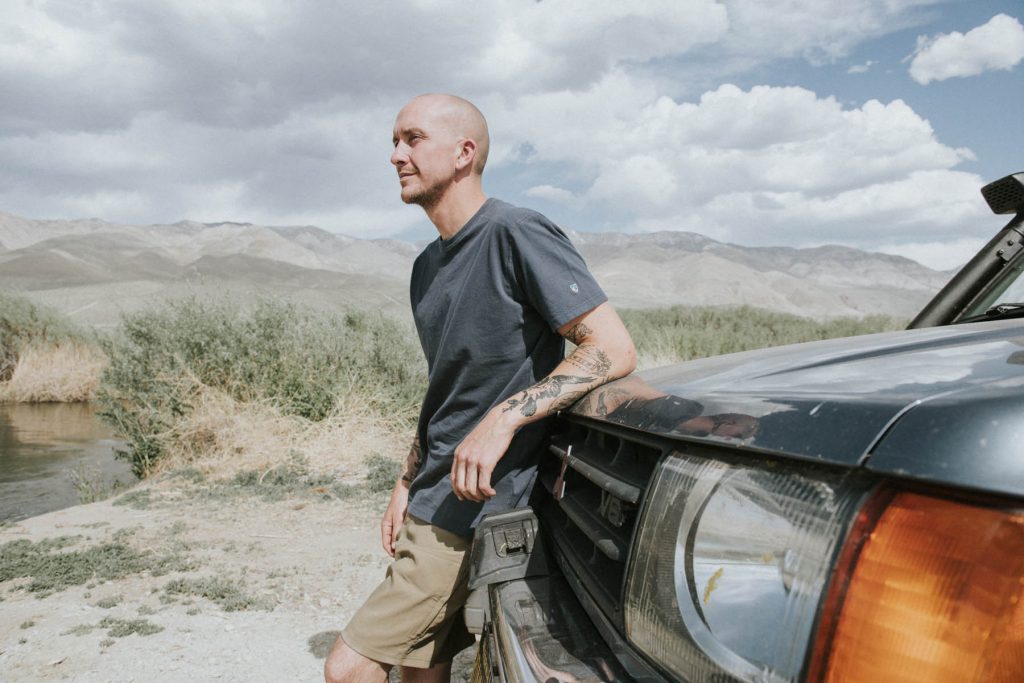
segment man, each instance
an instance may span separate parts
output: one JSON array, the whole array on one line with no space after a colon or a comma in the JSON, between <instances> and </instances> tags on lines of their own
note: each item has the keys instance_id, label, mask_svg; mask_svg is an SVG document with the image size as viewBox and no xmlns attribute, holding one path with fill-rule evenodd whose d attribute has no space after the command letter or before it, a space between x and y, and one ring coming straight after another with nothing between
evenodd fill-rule
<instances>
[{"instance_id":1,"label":"man","mask_svg":"<svg viewBox=\"0 0 1024 683\"><path fill-rule=\"evenodd\" d=\"M324 664L327 683L346 681L384 681L391 666L401 665L403 681L448 681L453 655L474 642L463 624L462 607L467 596L468 552L474 527L485 514L526 505L544 436L542 418L569 406L594 387L633 371L636 353L627 331L564 233L541 215L485 197L480 182L490 146L486 122L474 105L458 97L432 94L416 97L397 114L391 160L398 173L403 202L420 204L440 234L415 260L410 290L417 331L428 362L429 379L415 439L380 526L383 546L394 559L385 579L350 621ZM577 345L565 358L563 337Z\"/></svg>"}]
</instances>

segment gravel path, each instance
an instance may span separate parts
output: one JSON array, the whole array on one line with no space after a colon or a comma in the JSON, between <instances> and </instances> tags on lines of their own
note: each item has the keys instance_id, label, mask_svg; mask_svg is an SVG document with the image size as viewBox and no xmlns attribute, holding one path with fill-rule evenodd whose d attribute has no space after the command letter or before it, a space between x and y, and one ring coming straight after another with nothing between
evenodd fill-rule
<instances>
[{"instance_id":1,"label":"gravel path","mask_svg":"<svg viewBox=\"0 0 1024 683\"><path fill-rule=\"evenodd\" d=\"M386 501L379 497L321 500L310 494L270 503L252 495L205 497L183 485L165 484L130 491L128 497L66 509L0 527L0 681L7 683L63 681L90 682L144 682L266 681L275 683L321 681L322 661L340 629L383 574L389 558L380 550L377 523ZM453 680L468 680L472 649L459 656ZM39 590L40 575L51 573L56 588ZM15 550L26 553L23 572L12 558ZM128 553L113 563L102 564L110 553ZM99 558L99 563L77 579L83 565ZM58 547L46 549L45 544L63 538Z\"/></svg>"}]
</instances>

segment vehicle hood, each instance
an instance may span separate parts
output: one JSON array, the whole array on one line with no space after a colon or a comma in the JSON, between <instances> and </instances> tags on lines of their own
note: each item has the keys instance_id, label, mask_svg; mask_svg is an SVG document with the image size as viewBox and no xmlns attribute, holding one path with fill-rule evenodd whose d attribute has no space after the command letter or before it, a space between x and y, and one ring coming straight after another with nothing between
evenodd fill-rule
<instances>
[{"instance_id":1,"label":"vehicle hood","mask_svg":"<svg viewBox=\"0 0 1024 683\"><path fill-rule=\"evenodd\" d=\"M792 345L707 358L640 372L600 387L569 409L575 414L681 440L707 443L845 466L863 466L879 472L1018 495L1024 494L1024 321L1012 320L910 330Z\"/></svg>"}]
</instances>

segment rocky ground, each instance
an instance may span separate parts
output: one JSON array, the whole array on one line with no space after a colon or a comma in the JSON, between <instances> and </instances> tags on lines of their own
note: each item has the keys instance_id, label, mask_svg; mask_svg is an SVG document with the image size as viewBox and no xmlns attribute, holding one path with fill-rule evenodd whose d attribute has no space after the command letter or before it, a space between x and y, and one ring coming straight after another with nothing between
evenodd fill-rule
<instances>
[{"instance_id":1,"label":"rocky ground","mask_svg":"<svg viewBox=\"0 0 1024 683\"><path fill-rule=\"evenodd\" d=\"M269 496L262 491L167 479L134 489L111 500L79 506L0 526L0 680L4 683L64 681L91 682L320 681L323 660L339 630L384 573L388 558L380 547L377 526L386 499L363 492L341 497L323 489ZM468 680L472 649L461 654L452 680Z\"/></svg>"}]
</instances>

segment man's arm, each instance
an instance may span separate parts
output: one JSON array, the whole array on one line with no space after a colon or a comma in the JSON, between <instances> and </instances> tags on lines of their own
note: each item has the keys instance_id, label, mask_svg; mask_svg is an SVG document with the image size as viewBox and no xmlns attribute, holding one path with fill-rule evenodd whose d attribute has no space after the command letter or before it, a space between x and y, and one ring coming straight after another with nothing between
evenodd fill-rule
<instances>
[{"instance_id":1,"label":"man's arm","mask_svg":"<svg viewBox=\"0 0 1024 683\"><path fill-rule=\"evenodd\" d=\"M408 453L401 473L396 483L381 523L382 544L385 550L390 556L394 556L394 545L404 520L408 505L409 489L422 464L422 452L418 434L414 439Z\"/></svg>"},{"instance_id":2,"label":"man's arm","mask_svg":"<svg viewBox=\"0 0 1024 683\"><path fill-rule=\"evenodd\" d=\"M516 431L523 426L570 406L595 387L630 373L636 366L635 349L628 332L610 304L604 303L559 328L559 333L578 346L549 375L534 385L518 393L491 409L456 449L451 473L452 487L457 497L480 502L496 494L490 483L491 474L496 464L505 453Z\"/></svg>"}]
</instances>

